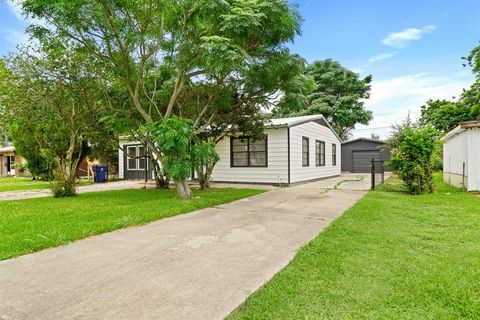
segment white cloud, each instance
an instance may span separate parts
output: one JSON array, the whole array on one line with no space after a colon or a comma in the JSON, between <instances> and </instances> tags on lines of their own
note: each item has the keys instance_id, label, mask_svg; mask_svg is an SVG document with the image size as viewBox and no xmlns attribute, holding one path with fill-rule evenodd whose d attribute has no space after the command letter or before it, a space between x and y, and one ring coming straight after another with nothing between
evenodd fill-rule
<instances>
[{"instance_id":1,"label":"white cloud","mask_svg":"<svg viewBox=\"0 0 480 320\"><path fill-rule=\"evenodd\" d=\"M15 16L18 19L16 20L24 21L26 20L24 16L23 15L21 7L21 2L17 0L8 0L5 2L9 9Z\"/></svg>"},{"instance_id":2,"label":"white cloud","mask_svg":"<svg viewBox=\"0 0 480 320\"><path fill-rule=\"evenodd\" d=\"M368 62L377 62L391 58L397 54L399 52L391 52L389 53L384 53L378 54L369 58Z\"/></svg>"},{"instance_id":3,"label":"white cloud","mask_svg":"<svg viewBox=\"0 0 480 320\"><path fill-rule=\"evenodd\" d=\"M22 30L23 31L19 31L14 29L1 28L0 30L3 35L1 37L10 43L14 46L24 43L28 42L29 38L27 34Z\"/></svg>"},{"instance_id":4,"label":"white cloud","mask_svg":"<svg viewBox=\"0 0 480 320\"><path fill-rule=\"evenodd\" d=\"M404 48L412 41L418 40L422 38L426 34L431 32L435 30L435 25L429 25L422 28L408 28L403 30L399 32L392 32L384 39L382 40L382 44L396 48Z\"/></svg>"},{"instance_id":5,"label":"white cloud","mask_svg":"<svg viewBox=\"0 0 480 320\"><path fill-rule=\"evenodd\" d=\"M6 3L10 11L16 18L18 20L25 23L30 24L45 25L45 22L42 20L25 16L23 15L22 8L21 0L8 0L4 3Z\"/></svg>"},{"instance_id":6,"label":"white cloud","mask_svg":"<svg viewBox=\"0 0 480 320\"><path fill-rule=\"evenodd\" d=\"M360 74L364 72L364 69L359 67L360 68L350 68L350 70L354 72L355 73L356 73Z\"/></svg>"},{"instance_id":7,"label":"white cloud","mask_svg":"<svg viewBox=\"0 0 480 320\"><path fill-rule=\"evenodd\" d=\"M29 36L25 30L28 25L33 24L39 25L46 26L46 24L43 20L26 17L22 14L21 0L6 0L5 3L11 13L16 18L18 22L8 26L8 28L0 28L0 40L12 44L7 50L13 50L17 45L22 44L29 42Z\"/></svg>"},{"instance_id":8,"label":"white cloud","mask_svg":"<svg viewBox=\"0 0 480 320\"><path fill-rule=\"evenodd\" d=\"M448 76L437 76L425 73L397 77L381 81L372 82L371 98L365 101L365 108L374 112L374 118L368 126L359 125L353 132L354 137L369 137L371 133L377 133L383 138L387 137L391 130L391 124L399 123L406 118L409 113L412 119L417 119L420 115L420 108L424 103L430 99L451 99L459 96L462 92L463 88L468 88L473 82L472 76L463 74Z\"/></svg>"}]
</instances>

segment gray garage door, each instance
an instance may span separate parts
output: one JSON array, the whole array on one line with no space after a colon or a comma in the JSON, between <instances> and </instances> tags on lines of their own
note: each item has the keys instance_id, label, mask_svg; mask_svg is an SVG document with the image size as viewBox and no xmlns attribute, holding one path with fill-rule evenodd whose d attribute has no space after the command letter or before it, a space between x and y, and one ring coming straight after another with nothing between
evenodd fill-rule
<instances>
[{"instance_id":1,"label":"gray garage door","mask_svg":"<svg viewBox=\"0 0 480 320\"><path fill-rule=\"evenodd\" d=\"M352 156L353 157L352 162L352 172L356 173L365 172L370 172L371 168L371 160L374 159L379 160L381 159L380 152L378 151L353 151Z\"/></svg>"}]
</instances>

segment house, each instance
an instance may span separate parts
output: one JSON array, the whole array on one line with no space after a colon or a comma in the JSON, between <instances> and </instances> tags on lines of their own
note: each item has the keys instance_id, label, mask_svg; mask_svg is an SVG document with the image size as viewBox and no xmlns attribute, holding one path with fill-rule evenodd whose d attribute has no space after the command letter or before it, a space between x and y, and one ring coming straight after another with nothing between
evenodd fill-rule
<instances>
[{"instance_id":1,"label":"house","mask_svg":"<svg viewBox=\"0 0 480 320\"><path fill-rule=\"evenodd\" d=\"M16 165L22 165L26 163L26 159L17 153L15 146L11 145L4 147L0 148L0 176L18 176L19 172ZM85 158L80 164L76 174L78 178L91 176L94 174L87 172L88 164ZM30 175L29 171L25 169L22 175Z\"/></svg>"},{"instance_id":2,"label":"house","mask_svg":"<svg viewBox=\"0 0 480 320\"><path fill-rule=\"evenodd\" d=\"M25 163L25 160L21 156L17 154L14 146L8 146L0 148L0 176L5 176L7 175L14 176L18 173L16 169L16 165L20 165Z\"/></svg>"},{"instance_id":3,"label":"house","mask_svg":"<svg viewBox=\"0 0 480 320\"><path fill-rule=\"evenodd\" d=\"M351 140L342 143L341 151L341 171L346 172L359 173L371 171L371 159L389 161L392 153L389 148L384 148L384 143L383 141L366 138L359 138Z\"/></svg>"},{"instance_id":4,"label":"house","mask_svg":"<svg viewBox=\"0 0 480 320\"><path fill-rule=\"evenodd\" d=\"M446 134L442 140L444 141L443 150L443 176L444 182L457 187L463 187L468 191L480 191L480 121L469 121L460 123L456 128Z\"/></svg>"},{"instance_id":5,"label":"house","mask_svg":"<svg viewBox=\"0 0 480 320\"><path fill-rule=\"evenodd\" d=\"M327 121L322 115L313 115L269 120L265 125L265 138L255 141L245 136L230 136L223 139L217 144L216 149L220 159L214 168L211 179L215 182L252 183L283 185L290 185L340 175L341 140ZM119 177L126 179L144 179L146 173L149 178L153 176L147 161L142 157L145 153L144 144L123 138L120 140L119 163Z\"/></svg>"}]
</instances>

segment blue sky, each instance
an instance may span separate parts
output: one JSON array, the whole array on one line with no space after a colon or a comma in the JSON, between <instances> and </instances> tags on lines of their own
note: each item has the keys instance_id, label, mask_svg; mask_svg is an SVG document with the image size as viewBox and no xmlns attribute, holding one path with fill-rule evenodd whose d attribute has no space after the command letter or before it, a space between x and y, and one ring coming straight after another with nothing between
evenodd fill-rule
<instances>
[{"instance_id":1,"label":"blue sky","mask_svg":"<svg viewBox=\"0 0 480 320\"><path fill-rule=\"evenodd\" d=\"M467 55L480 41L480 0L364 0L360 1L346 0L296 0L304 20L303 33L292 46L292 50L302 55L310 62L317 59L332 58L340 62L345 66L359 72L362 76L373 75L373 83L371 97L366 103L367 108L374 112L375 118L368 126L357 126L357 130L353 132L355 137L368 136L373 132L385 137L390 131L388 125L399 122L407 116L409 111L414 119L420 115L420 107L427 99L448 98L459 95L464 87L469 87L473 80L470 69L463 67L462 57Z\"/></svg>"},{"instance_id":2,"label":"blue sky","mask_svg":"<svg viewBox=\"0 0 480 320\"><path fill-rule=\"evenodd\" d=\"M384 137L389 133L388 125L402 121L410 111L413 118L418 117L420 107L427 99L448 98L459 95L464 87L468 87L474 80L469 68L463 67L461 57L467 55L480 40L480 0L291 0L298 5L304 20L302 33L291 46L292 51L300 54L310 62L318 59L333 58L345 66L358 72L363 76L374 75L371 97L366 103L367 108L374 112L375 118L368 126L358 126L353 133L355 137L369 136L372 131ZM13 50L18 43L26 40L24 29L27 24L22 20L18 9L9 3L0 3L0 55L4 55Z\"/></svg>"}]
</instances>

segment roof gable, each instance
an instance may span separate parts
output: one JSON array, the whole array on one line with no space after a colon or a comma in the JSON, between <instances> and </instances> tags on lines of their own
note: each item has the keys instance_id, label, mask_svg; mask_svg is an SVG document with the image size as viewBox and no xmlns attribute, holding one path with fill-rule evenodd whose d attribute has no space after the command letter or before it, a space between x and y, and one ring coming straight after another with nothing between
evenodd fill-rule
<instances>
[{"instance_id":1,"label":"roof gable","mask_svg":"<svg viewBox=\"0 0 480 320\"><path fill-rule=\"evenodd\" d=\"M385 144L385 142L380 140L373 139L361 137L362 138L358 138L343 142L341 143L343 144L347 144L356 142L363 141L371 142L381 144Z\"/></svg>"},{"instance_id":2,"label":"roof gable","mask_svg":"<svg viewBox=\"0 0 480 320\"><path fill-rule=\"evenodd\" d=\"M292 117L272 119L265 121L265 128L286 127L291 127L299 125L310 122L314 122L326 127L330 129L338 139L339 141L343 141L342 140L335 131L323 115L319 114L320 115L312 115Z\"/></svg>"}]
</instances>

